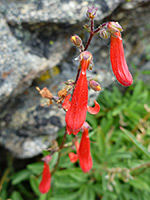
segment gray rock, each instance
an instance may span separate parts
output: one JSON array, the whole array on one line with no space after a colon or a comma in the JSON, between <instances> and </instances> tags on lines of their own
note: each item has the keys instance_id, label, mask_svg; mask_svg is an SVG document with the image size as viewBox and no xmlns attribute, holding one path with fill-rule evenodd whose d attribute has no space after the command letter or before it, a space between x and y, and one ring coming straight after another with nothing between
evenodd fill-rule
<instances>
[{"instance_id":1,"label":"gray rock","mask_svg":"<svg viewBox=\"0 0 150 200\"><path fill-rule=\"evenodd\" d=\"M39 76L39 74L46 68L47 62L46 64L46 59L33 55L33 57L31 54L23 52L22 47L21 49L20 43L17 39L13 37L6 22L2 16L0 16L1 23L0 24L0 101L1 103L0 108L2 109L3 105L8 102L9 98L12 98L20 93L28 87L32 82L35 77Z\"/></svg>"},{"instance_id":2,"label":"gray rock","mask_svg":"<svg viewBox=\"0 0 150 200\"><path fill-rule=\"evenodd\" d=\"M102 19L113 11L119 4L120 3L124 1L125 0L112 0L114 1L106 0L92 0L88 1L82 0L79 1L75 0L69 0L71 1L65 0L61 1L61 0L41 0L13 1L4 1L6 0L2 1L1 10L5 15L5 16L9 22L10 23L15 24L28 23L33 24L43 22L60 23L64 23L75 24L79 22L84 21L86 18L85 14L88 6L94 5L94 6L99 8L98 13L98 20Z\"/></svg>"},{"instance_id":3,"label":"gray rock","mask_svg":"<svg viewBox=\"0 0 150 200\"><path fill-rule=\"evenodd\" d=\"M56 137L56 132L64 126L64 110L58 110L57 106L52 106L47 108L40 106L40 97L38 93L35 89L35 87L30 87L26 92L16 99L16 102L1 121L1 130L0 143L13 153L15 157L22 158L29 158L39 154L42 150L47 148Z\"/></svg>"}]
</instances>

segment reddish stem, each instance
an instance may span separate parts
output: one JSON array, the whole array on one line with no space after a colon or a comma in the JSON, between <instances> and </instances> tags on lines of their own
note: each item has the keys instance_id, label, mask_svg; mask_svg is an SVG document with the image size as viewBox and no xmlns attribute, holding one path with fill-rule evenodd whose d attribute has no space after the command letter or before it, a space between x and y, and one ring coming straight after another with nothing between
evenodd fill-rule
<instances>
[{"instance_id":1,"label":"reddish stem","mask_svg":"<svg viewBox=\"0 0 150 200\"><path fill-rule=\"evenodd\" d=\"M77 73L75 83L76 84L80 74L81 68L79 66Z\"/></svg>"},{"instance_id":2,"label":"reddish stem","mask_svg":"<svg viewBox=\"0 0 150 200\"><path fill-rule=\"evenodd\" d=\"M66 140L67 132L66 130L65 133L66 134L64 134L62 142L59 149L59 152L57 161L51 174L52 176L54 174L57 169L57 168L59 164L60 159L62 151L63 148Z\"/></svg>"},{"instance_id":3,"label":"reddish stem","mask_svg":"<svg viewBox=\"0 0 150 200\"><path fill-rule=\"evenodd\" d=\"M100 27L98 27L98 28L94 30L94 34L99 32L100 31Z\"/></svg>"},{"instance_id":4,"label":"reddish stem","mask_svg":"<svg viewBox=\"0 0 150 200\"><path fill-rule=\"evenodd\" d=\"M91 25L90 36L85 47L83 51L86 51L87 50L90 43L95 33L99 31L100 29L101 28L97 28L94 32L94 19L91 20ZM76 77L75 84L76 84L80 74L81 68L78 68L77 76Z\"/></svg>"}]
</instances>

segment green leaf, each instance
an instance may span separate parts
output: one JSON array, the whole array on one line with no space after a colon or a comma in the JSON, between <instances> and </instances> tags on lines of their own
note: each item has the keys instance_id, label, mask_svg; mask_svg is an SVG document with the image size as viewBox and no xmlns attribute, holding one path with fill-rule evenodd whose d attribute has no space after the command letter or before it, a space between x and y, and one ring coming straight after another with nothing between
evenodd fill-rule
<instances>
[{"instance_id":1,"label":"green leaf","mask_svg":"<svg viewBox=\"0 0 150 200\"><path fill-rule=\"evenodd\" d=\"M84 174L79 176L75 173L76 174L71 173L73 174L70 174L70 177L76 182L83 183L87 182L87 176L84 176Z\"/></svg>"},{"instance_id":2,"label":"green leaf","mask_svg":"<svg viewBox=\"0 0 150 200\"><path fill-rule=\"evenodd\" d=\"M75 200L80 199L78 197L80 196L81 192L81 190L76 191L78 192L74 192L63 194L58 194L54 196L55 197L50 199L52 200Z\"/></svg>"},{"instance_id":3,"label":"green leaf","mask_svg":"<svg viewBox=\"0 0 150 200\"><path fill-rule=\"evenodd\" d=\"M20 193L16 191L14 191L11 196L11 199L14 200L23 200L23 199Z\"/></svg>"},{"instance_id":4,"label":"green leaf","mask_svg":"<svg viewBox=\"0 0 150 200\"><path fill-rule=\"evenodd\" d=\"M92 127L94 130L97 126L97 121L94 116L94 115L91 114L87 112L86 120Z\"/></svg>"},{"instance_id":5,"label":"green leaf","mask_svg":"<svg viewBox=\"0 0 150 200\"><path fill-rule=\"evenodd\" d=\"M25 169L16 173L12 176L12 184L15 185L23 181L28 179L31 173L28 169Z\"/></svg>"},{"instance_id":6,"label":"green leaf","mask_svg":"<svg viewBox=\"0 0 150 200\"><path fill-rule=\"evenodd\" d=\"M32 189L37 196L40 196L41 192L40 194L39 188L39 184L38 179L34 176L30 176L29 183L30 181L30 185Z\"/></svg>"},{"instance_id":7,"label":"green leaf","mask_svg":"<svg viewBox=\"0 0 150 200\"><path fill-rule=\"evenodd\" d=\"M42 174L43 168L43 162L36 162L38 163L34 163L27 165L27 169L30 170L31 170L32 173L36 175L40 174L41 172Z\"/></svg>"},{"instance_id":8,"label":"green leaf","mask_svg":"<svg viewBox=\"0 0 150 200\"><path fill-rule=\"evenodd\" d=\"M55 152L53 156L52 157L51 161L50 162L50 169L54 169L53 168L55 165L57 161L58 157L58 152Z\"/></svg>"},{"instance_id":9,"label":"green leaf","mask_svg":"<svg viewBox=\"0 0 150 200\"><path fill-rule=\"evenodd\" d=\"M98 148L100 152L100 155L104 155L105 153L105 136L103 131L101 127L99 126L97 129L97 140Z\"/></svg>"},{"instance_id":10,"label":"green leaf","mask_svg":"<svg viewBox=\"0 0 150 200\"><path fill-rule=\"evenodd\" d=\"M39 200L48 200L47 196L47 192L46 194L41 194ZM49 199L50 199L50 198L49 197Z\"/></svg>"},{"instance_id":11,"label":"green leaf","mask_svg":"<svg viewBox=\"0 0 150 200\"><path fill-rule=\"evenodd\" d=\"M82 183L77 182L73 179L70 178L72 177L67 176L69 177L63 177L60 179L59 179L55 177L55 187L60 188L66 189L71 188L80 188L81 184Z\"/></svg>"},{"instance_id":12,"label":"green leaf","mask_svg":"<svg viewBox=\"0 0 150 200\"><path fill-rule=\"evenodd\" d=\"M51 197L52 189L50 189L47 193L43 194L41 192L39 200L52 200Z\"/></svg>"},{"instance_id":13,"label":"green leaf","mask_svg":"<svg viewBox=\"0 0 150 200\"><path fill-rule=\"evenodd\" d=\"M129 181L130 184L138 189L143 190L150 191L150 185L149 184L145 182L145 180L140 177L135 177L134 179ZM141 187L142 185L142 189Z\"/></svg>"},{"instance_id":14,"label":"green leaf","mask_svg":"<svg viewBox=\"0 0 150 200\"><path fill-rule=\"evenodd\" d=\"M93 189L92 185L84 185L82 188L82 193L80 197L80 200L86 200L90 199L91 200L95 200L95 195L96 197L95 191Z\"/></svg>"},{"instance_id":15,"label":"green leaf","mask_svg":"<svg viewBox=\"0 0 150 200\"><path fill-rule=\"evenodd\" d=\"M122 111L126 106L126 104L123 104L116 106L113 111L112 114L112 116L116 116L122 112Z\"/></svg>"},{"instance_id":16,"label":"green leaf","mask_svg":"<svg viewBox=\"0 0 150 200\"><path fill-rule=\"evenodd\" d=\"M26 199L27 198L28 199L32 199L33 195L30 190L27 190L30 188L26 187L26 183L25 185L23 181L22 183L20 183L16 185L19 191L21 191L22 196Z\"/></svg>"},{"instance_id":17,"label":"green leaf","mask_svg":"<svg viewBox=\"0 0 150 200\"><path fill-rule=\"evenodd\" d=\"M70 169L58 171L54 174L55 187L67 189L68 188L80 188L81 185L85 182L86 182L88 174L84 174L81 170L81 169L76 168L74 169ZM76 179L75 177L76 175Z\"/></svg>"},{"instance_id":18,"label":"green leaf","mask_svg":"<svg viewBox=\"0 0 150 200\"><path fill-rule=\"evenodd\" d=\"M8 191L6 189L2 189L0 193L0 200L6 200L7 198Z\"/></svg>"},{"instance_id":19,"label":"green leaf","mask_svg":"<svg viewBox=\"0 0 150 200\"><path fill-rule=\"evenodd\" d=\"M142 152L150 159L150 154L147 150L141 143L137 141L135 137L128 131L125 129L121 127L120 129L126 134L126 137L127 135L134 144L135 144L138 149Z\"/></svg>"},{"instance_id":20,"label":"green leaf","mask_svg":"<svg viewBox=\"0 0 150 200\"><path fill-rule=\"evenodd\" d=\"M111 153L107 155L107 160L111 160L115 159L113 160L118 159L131 159L132 158L132 154L129 152L120 152L114 151L116 152L111 151Z\"/></svg>"},{"instance_id":21,"label":"green leaf","mask_svg":"<svg viewBox=\"0 0 150 200\"><path fill-rule=\"evenodd\" d=\"M141 71L142 74L145 75L150 75L150 70L145 70Z\"/></svg>"},{"instance_id":22,"label":"green leaf","mask_svg":"<svg viewBox=\"0 0 150 200\"><path fill-rule=\"evenodd\" d=\"M133 101L137 99L138 99L139 95L141 95L143 88L143 82L142 81L138 81L134 88L132 98L131 96L131 101Z\"/></svg>"}]
</instances>

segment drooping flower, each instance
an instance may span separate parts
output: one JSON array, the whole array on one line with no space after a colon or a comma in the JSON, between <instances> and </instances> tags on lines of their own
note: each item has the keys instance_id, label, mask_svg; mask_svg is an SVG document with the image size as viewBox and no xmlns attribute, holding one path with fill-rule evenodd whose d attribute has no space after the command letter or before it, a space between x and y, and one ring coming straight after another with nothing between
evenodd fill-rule
<instances>
[{"instance_id":1,"label":"drooping flower","mask_svg":"<svg viewBox=\"0 0 150 200\"><path fill-rule=\"evenodd\" d=\"M69 103L67 102L71 96L68 95L64 101L62 105L63 108L67 110L65 119L66 121L66 129L68 134L74 133L72 134L76 135L79 132L81 128L85 121L86 117L87 109L90 113L90 107L87 107L88 99L88 85L86 75L86 71L89 65L92 60L92 54L86 51L80 54L80 58L81 70L79 77L74 90L71 102ZM96 104L96 107L97 113L99 112L100 108L99 104ZM95 108L92 108L92 112L93 110Z\"/></svg>"},{"instance_id":2,"label":"drooping flower","mask_svg":"<svg viewBox=\"0 0 150 200\"><path fill-rule=\"evenodd\" d=\"M90 142L88 133L88 129L84 129L84 131L83 131L81 140L80 145L78 152L78 154L80 166L83 172L85 173L90 171L93 165L92 156L91 157L90 146Z\"/></svg>"},{"instance_id":3,"label":"drooping flower","mask_svg":"<svg viewBox=\"0 0 150 200\"><path fill-rule=\"evenodd\" d=\"M131 73L129 71L124 54L124 51L122 41L121 34L119 30L118 31L111 34L110 53L110 58L113 72L117 79L119 83L123 85L124 86L129 86L131 85L133 81Z\"/></svg>"},{"instance_id":4,"label":"drooping flower","mask_svg":"<svg viewBox=\"0 0 150 200\"><path fill-rule=\"evenodd\" d=\"M84 127L83 126L83 131L81 141L79 146L79 144L77 140L75 144L76 146L76 148L77 154L71 152L70 154L69 152L69 157L71 162L73 163L77 161L79 159L80 166L83 172L86 173L90 171L93 165L92 156L91 157L90 146L90 142L88 133L88 129Z\"/></svg>"},{"instance_id":5,"label":"drooping flower","mask_svg":"<svg viewBox=\"0 0 150 200\"><path fill-rule=\"evenodd\" d=\"M44 164L43 168L42 179L40 183L39 188L40 192L43 193L43 194L48 192L51 186L51 174L50 169L48 163L50 161L49 157L51 156L47 156L42 160L44 160Z\"/></svg>"},{"instance_id":6,"label":"drooping flower","mask_svg":"<svg viewBox=\"0 0 150 200\"><path fill-rule=\"evenodd\" d=\"M86 116L88 99L88 87L86 75L86 71L89 64L92 59L92 55L88 52L84 52L80 54L80 56L81 62L80 60L81 66L81 70L80 75L77 82L76 86L74 90L70 107L66 114L66 119L67 131L70 135L73 131L74 134L77 134L82 126L85 120Z\"/></svg>"}]
</instances>

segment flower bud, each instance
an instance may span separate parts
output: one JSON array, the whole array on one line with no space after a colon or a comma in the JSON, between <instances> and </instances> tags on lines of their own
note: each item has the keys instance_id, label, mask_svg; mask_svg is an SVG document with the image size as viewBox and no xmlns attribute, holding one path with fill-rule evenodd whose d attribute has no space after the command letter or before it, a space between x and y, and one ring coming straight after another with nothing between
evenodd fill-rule
<instances>
[{"instance_id":1,"label":"flower bud","mask_svg":"<svg viewBox=\"0 0 150 200\"><path fill-rule=\"evenodd\" d=\"M82 45L82 40L78 35L74 35L70 37L72 38L70 39L73 44L77 47L83 46Z\"/></svg>"},{"instance_id":2,"label":"flower bud","mask_svg":"<svg viewBox=\"0 0 150 200\"><path fill-rule=\"evenodd\" d=\"M100 91L101 89L101 88L100 84L92 79L89 81L89 84L90 88L94 90L95 91Z\"/></svg>"},{"instance_id":3,"label":"flower bud","mask_svg":"<svg viewBox=\"0 0 150 200\"><path fill-rule=\"evenodd\" d=\"M117 22L108 22L107 25L107 30L112 34L118 32L118 30L122 32L123 30L119 23Z\"/></svg>"},{"instance_id":4,"label":"flower bud","mask_svg":"<svg viewBox=\"0 0 150 200\"><path fill-rule=\"evenodd\" d=\"M58 92L58 97L63 98L64 99L67 95L67 89L65 88L59 91Z\"/></svg>"},{"instance_id":5,"label":"flower bud","mask_svg":"<svg viewBox=\"0 0 150 200\"><path fill-rule=\"evenodd\" d=\"M91 31L90 26L86 24L82 26L86 29L84 30L87 30L89 33Z\"/></svg>"},{"instance_id":6,"label":"flower bud","mask_svg":"<svg viewBox=\"0 0 150 200\"><path fill-rule=\"evenodd\" d=\"M74 85L74 80L70 79L66 81L63 83L66 85Z\"/></svg>"},{"instance_id":7,"label":"flower bud","mask_svg":"<svg viewBox=\"0 0 150 200\"><path fill-rule=\"evenodd\" d=\"M38 90L40 94L43 98L52 99L53 96L49 90L45 87L44 87L41 91L39 87L36 87L37 91Z\"/></svg>"},{"instance_id":8,"label":"flower bud","mask_svg":"<svg viewBox=\"0 0 150 200\"><path fill-rule=\"evenodd\" d=\"M99 34L100 32L100 37L103 39L108 39L110 36L110 34L108 30L104 29L100 30Z\"/></svg>"},{"instance_id":9,"label":"flower bud","mask_svg":"<svg viewBox=\"0 0 150 200\"><path fill-rule=\"evenodd\" d=\"M45 156L43 159L42 157L42 161L46 162L48 164L51 160L52 157L49 155Z\"/></svg>"},{"instance_id":10,"label":"flower bud","mask_svg":"<svg viewBox=\"0 0 150 200\"><path fill-rule=\"evenodd\" d=\"M88 7L88 12L87 10L86 16L90 19L94 19L96 17L96 13L98 9L99 8L95 8L93 5L92 7Z\"/></svg>"}]
</instances>

